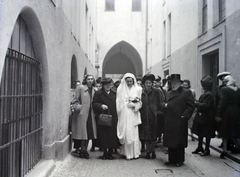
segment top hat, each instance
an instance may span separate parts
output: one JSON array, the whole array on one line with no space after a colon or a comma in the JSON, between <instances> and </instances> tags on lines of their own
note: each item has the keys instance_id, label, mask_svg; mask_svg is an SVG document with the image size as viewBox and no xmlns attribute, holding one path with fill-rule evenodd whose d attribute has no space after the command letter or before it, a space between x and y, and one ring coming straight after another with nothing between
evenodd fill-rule
<instances>
[{"instance_id":1,"label":"top hat","mask_svg":"<svg viewBox=\"0 0 240 177\"><path fill-rule=\"evenodd\" d=\"M104 77L101 81L102 85L107 84L113 82L113 80L109 77L105 78Z\"/></svg>"},{"instance_id":2,"label":"top hat","mask_svg":"<svg viewBox=\"0 0 240 177\"><path fill-rule=\"evenodd\" d=\"M146 80L149 80L153 82L155 80L155 76L152 74L146 74L142 79L142 83L144 84Z\"/></svg>"},{"instance_id":3,"label":"top hat","mask_svg":"<svg viewBox=\"0 0 240 177\"><path fill-rule=\"evenodd\" d=\"M173 82L175 81L176 83L177 81L181 82L181 78L180 74L171 74L170 80Z\"/></svg>"}]
</instances>

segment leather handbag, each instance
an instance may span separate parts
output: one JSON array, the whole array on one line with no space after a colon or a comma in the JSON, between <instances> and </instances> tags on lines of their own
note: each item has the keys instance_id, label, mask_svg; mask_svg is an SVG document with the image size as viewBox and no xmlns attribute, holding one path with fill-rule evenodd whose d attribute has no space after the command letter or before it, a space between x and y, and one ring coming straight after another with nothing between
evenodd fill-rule
<instances>
[{"instance_id":1,"label":"leather handbag","mask_svg":"<svg viewBox=\"0 0 240 177\"><path fill-rule=\"evenodd\" d=\"M98 125L107 126L112 126L112 115L109 114L109 112L108 110L108 114L103 114L103 111L102 114L99 115L98 121Z\"/></svg>"}]
</instances>

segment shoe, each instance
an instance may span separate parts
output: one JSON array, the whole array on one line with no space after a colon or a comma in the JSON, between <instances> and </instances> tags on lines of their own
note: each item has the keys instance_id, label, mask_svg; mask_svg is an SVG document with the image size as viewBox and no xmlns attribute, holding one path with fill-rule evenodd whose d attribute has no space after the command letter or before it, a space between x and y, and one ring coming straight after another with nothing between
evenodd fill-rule
<instances>
[{"instance_id":1,"label":"shoe","mask_svg":"<svg viewBox=\"0 0 240 177\"><path fill-rule=\"evenodd\" d=\"M150 153L147 153L146 158L146 159L150 159Z\"/></svg>"},{"instance_id":2,"label":"shoe","mask_svg":"<svg viewBox=\"0 0 240 177\"><path fill-rule=\"evenodd\" d=\"M84 154L84 158L87 159L89 159L89 155L88 152L85 152Z\"/></svg>"},{"instance_id":3,"label":"shoe","mask_svg":"<svg viewBox=\"0 0 240 177\"><path fill-rule=\"evenodd\" d=\"M238 148L234 148L230 151L233 153L240 153L240 149Z\"/></svg>"},{"instance_id":4,"label":"shoe","mask_svg":"<svg viewBox=\"0 0 240 177\"><path fill-rule=\"evenodd\" d=\"M227 152L225 151L223 151L220 156L221 160L222 159L227 155Z\"/></svg>"},{"instance_id":5,"label":"shoe","mask_svg":"<svg viewBox=\"0 0 240 177\"><path fill-rule=\"evenodd\" d=\"M152 154L152 159L156 159L156 155L154 151Z\"/></svg>"},{"instance_id":6,"label":"shoe","mask_svg":"<svg viewBox=\"0 0 240 177\"><path fill-rule=\"evenodd\" d=\"M194 152L193 150L192 154L198 154L199 152L203 152L203 148L199 148L199 146Z\"/></svg>"},{"instance_id":7,"label":"shoe","mask_svg":"<svg viewBox=\"0 0 240 177\"><path fill-rule=\"evenodd\" d=\"M183 163L176 163L176 167L179 167L183 165Z\"/></svg>"},{"instance_id":8,"label":"shoe","mask_svg":"<svg viewBox=\"0 0 240 177\"><path fill-rule=\"evenodd\" d=\"M113 160L113 156L110 154L109 156L108 154L108 159L111 160Z\"/></svg>"},{"instance_id":9,"label":"shoe","mask_svg":"<svg viewBox=\"0 0 240 177\"><path fill-rule=\"evenodd\" d=\"M208 149L209 150L205 150L199 155L201 156L205 156L210 155L210 150Z\"/></svg>"},{"instance_id":10,"label":"shoe","mask_svg":"<svg viewBox=\"0 0 240 177\"><path fill-rule=\"evenodd\" d=\"M164 163L166 165L170 165L174 163L168 161Z\"/></svg>"},{"instance_id":11,"label":"shoe","mask_svg":"<svg viewBox=\"0 0 240 177\"><path fill-rule=\"evenodd\" d=\"M90 150L91 152L95 151L95 148L93 146Z\"/></svg>"},{"instance_id":12,"label":"shoe","mask_svg":"<svg viewBox=\"0 0 240 177\"><path fill-rule=\"evenodd\" d=\"M80 158L84 158L84 152L80 151L79 156Z\"/></svg>"},{"instance_id":13,"label":"shoe","mask_svg":"<svg viewBox=\"0 0 240 177\"><path fill-rule=\"evenodd\" d=\"M72 152L72 154L79 155L80 154L80 150L78 149L76 149L76 150Z\"/></svg>"}]
</instances>

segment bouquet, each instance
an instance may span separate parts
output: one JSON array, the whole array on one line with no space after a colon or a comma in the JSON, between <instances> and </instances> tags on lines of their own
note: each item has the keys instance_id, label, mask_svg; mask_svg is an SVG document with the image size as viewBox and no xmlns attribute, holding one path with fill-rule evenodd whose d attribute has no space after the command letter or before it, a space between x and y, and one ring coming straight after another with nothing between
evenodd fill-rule
<instances>
[{"instance_id":1,"label":"bouquet","mask_svg":"<svg viewBox=\"0 0 240 177\"><path fill-rule=\"evenodd\" d=\"M135 98L129 97L129 98L128 102L131 103L136 103L140 102L140 98L136 97Z\"/></svg>"}]
</instances>

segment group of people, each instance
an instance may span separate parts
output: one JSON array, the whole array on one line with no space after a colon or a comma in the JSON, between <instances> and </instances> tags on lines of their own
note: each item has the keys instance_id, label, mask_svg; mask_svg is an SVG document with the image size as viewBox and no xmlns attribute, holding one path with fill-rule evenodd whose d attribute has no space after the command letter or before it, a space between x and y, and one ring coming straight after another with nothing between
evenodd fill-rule
<instances>
[{"instance_id":1,"label":"group of people","mask_svg":"<svg viewBox=\"0 0 240 177\"><path fill-rule=\"evenodd\" d=\"M114 83L111 78L103 78L95 80L93 75L87 74L84 79L82 85L76 87L74 97L71 102L72 118L72 124L71 128L75 151L80 157L88 159L89 155L87 151L89 140L93 140L92 151L96 145L103 151L102 159L113 159L113 152L120 147L120 153L127 159L138 159L142 151L146 151L146 159L156 158L155 150L156 142L160 142L163 133L163 146L168 148L168 160L165 165L173 164L178 167L183 165L185 158L185 149L188 143L188 134L189 120L192 120L192 132L198 135L199 142L197 149L192 153L199 153L203 156L210 154L209 146L211 138L215 137L216 128L218 127L219 134L223 139L223 152L220 157L226 156L226 144L229 138L235 139L237 149L239 144L240 102L240 92L233 78L227 73L217 76L224 81L224 85L218 88L217 96L218 102L214 101L214 97L211 91L213 83L213 79L209 76L203 77L201 81L203 92L198 101L195 100L195 93L190 88L190 82L181 80L180 74L173 74L164 80L162 85L160 76L156 77L152 74L147 74L141 78L136 77L130 73L126 73L121 80ZM111 124L107 126L99 123L101 115L108 115L111 119ZM206 146L204 150L202 146L204 136L206 139ZM95 87L99 83L99 88Z\"/></svg>"}]
</instances>

